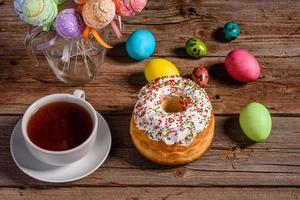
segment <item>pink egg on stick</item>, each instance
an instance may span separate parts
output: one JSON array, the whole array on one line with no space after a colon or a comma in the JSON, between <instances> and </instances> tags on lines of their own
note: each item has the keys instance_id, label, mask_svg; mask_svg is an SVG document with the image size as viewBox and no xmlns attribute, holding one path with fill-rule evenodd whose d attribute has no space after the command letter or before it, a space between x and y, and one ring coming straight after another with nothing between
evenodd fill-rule
<instances>
[{"instance_id":1,"label":"pink egg on stick","mask_svg":"<svg viewBox=\"0 0 300 200\"><path fill-rule=\"evenodd\" d=\"M116 14L123 17L130 17L134 16L138 13L142 11L145 7L147 3L147 0L113 0L116 6Z\"/></svg>"},{"instance_id":2,"label":"pink egg on stick","mask_svg":"<svg viewBox=\"0 0 300 200\"><path fill-rule=\"evenodd\" d=\"M145 7L147 3L147 0L124 0L126 6L130 8L136 13L138 13L142 11Z\"/></svg>"},{"instance_id":3,"label":"pink egg on stick","mask_svg":"<svg viewBox=\"0 0 300 200\"><path fill-rule=\"evenodd\" d=\"M241 82L248 83L254 81L258 79L260 75L260 70L261 70L258 62L256 59L249 51L241 49L235 49L230 52L226 57L225 62L225 66L228 73L232 78Z\"/></svg>"}]
</instances>

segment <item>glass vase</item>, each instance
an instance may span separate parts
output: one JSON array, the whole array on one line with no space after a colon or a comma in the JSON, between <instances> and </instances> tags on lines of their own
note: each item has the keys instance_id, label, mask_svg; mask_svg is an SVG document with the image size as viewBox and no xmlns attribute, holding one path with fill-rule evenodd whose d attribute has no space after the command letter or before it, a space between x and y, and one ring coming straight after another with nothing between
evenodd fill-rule
<instances>
[{"instance_id":1,"label":"glass vase","mask_svg":"<svg viewBox=\"0 0 300 200\"><path fill-rule=\"evenodd\" d=\"M42 53L51 69L54 73L58 79L67 84L73 86L77 86L85 84L92 80L96 73L98 68L102 66L107 50L100 45L94 40L84 41L83 38L69 39L68 40L61 37L54 32L42 32L39 28L35 28L28 33L25 39L25 45L28 53L30 57L36 66L40 66L40 62L38 60L36 55ZM103 38L107 39L106 37Z\"/></svg>"}]
</instances>

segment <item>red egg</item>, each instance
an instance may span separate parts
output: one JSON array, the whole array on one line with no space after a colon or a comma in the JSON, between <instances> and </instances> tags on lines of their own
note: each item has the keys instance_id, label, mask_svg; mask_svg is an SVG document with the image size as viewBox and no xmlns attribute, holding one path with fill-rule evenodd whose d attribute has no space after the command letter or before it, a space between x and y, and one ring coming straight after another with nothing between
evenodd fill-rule
<instances>
[{"instance_id":1,"label":"red egg","mask_svg":"<svg viewBox=\"0 0 300 200\"><path fill-rule=\"evenodd\" d=\"M231 77L241 82L248 83L254 81L258 79L260 75L260 67L258 62L256 59L249 51L241 49L235 49L230 52L226 57L225 62L225 66L228 73Z\"/></svg>"},{"instance_id":2,"label":"red egg","mask_svg":"<svg viewBox=\"0 0 300 200\"><path fill-rule=\"evenodd\" d=\"M205 87L207 84L209 79L209 75L208 72L205 67L198 67L194 69L192 75L192 80L196 82L200 87Z\"/></svg>"}]
</instances>

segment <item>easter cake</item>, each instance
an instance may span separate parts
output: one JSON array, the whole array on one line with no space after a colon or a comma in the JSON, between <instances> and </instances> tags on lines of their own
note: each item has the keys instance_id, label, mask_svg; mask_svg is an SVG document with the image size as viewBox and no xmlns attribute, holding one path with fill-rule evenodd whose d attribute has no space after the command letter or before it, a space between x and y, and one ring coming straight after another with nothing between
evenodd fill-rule
<instances>
[{"instance_id":1,"label":"easter cake","mask_svg":"<svg viewBox=\"0 0 300 200\"><path fill-rule=\"evenodd\" d=\"M213 138L215 121L210 101L204 89L199 86L192 80L176 76L158 78L142 88L138 96L138 100L135 106L131 120L130 127L130 133L134 144L140 153L148 159L159 164L170 165L179 165L191 162L202 156L208 148Z\"/></svg>"}]
</instances>

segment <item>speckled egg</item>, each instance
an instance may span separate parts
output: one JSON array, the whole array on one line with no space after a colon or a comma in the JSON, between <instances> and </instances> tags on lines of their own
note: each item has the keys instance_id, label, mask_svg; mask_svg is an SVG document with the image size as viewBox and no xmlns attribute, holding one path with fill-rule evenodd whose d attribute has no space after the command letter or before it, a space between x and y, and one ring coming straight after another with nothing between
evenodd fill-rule
<instances>
[{"instance_id":1,"label":"speckled egg","mask_svg":"<svg viewBox=\"0 0 300 200\"><path fill-rule=\"evenodd\" d=\"M84 24L79 12L73 8L69 8L71 9L66 9L60 12L60 14L56 17L55 26L54 24L57 33L62 37L66 39L73 39L81 37L82 32L84 28Z\"/></svg>"},{"instance_id":2,"label":"speckled egg","mask_svg":"<svg viewBox=\"0 0 300 200\"><path fill-rule=\"evenodd\" d=\"M207 47L199 38L193 37L195 38L191 38L188 40L187 41L185 45L185 49L187 53L188 54L193 57L196 58L200 58L207 55Z\"/></svg>"},{"instance_id":3,"label":"speckled egg","mask_svg":"<svg viewBox=\"0 0 300 200\"><path fill-rule=\"evenodd\" d=\"M240 34L240 29L239 25L235 22L233 21L231 21L226 23L223 29L224 34L224 38L228 41L232 40L237 39Z\"/></svg>"},{"instance_id":4,"label":"speckled egg","mask_svg":"<svg viewBox=\"0 0 300 200\"><path fill-rule=\"evenodd\" d=\"M207 84L209 79L209 75L208 72L205 67L198 67L194 69L192 75L192 80L196 82L200 87L205 87Z\"/></svg>"}]
</instances>

